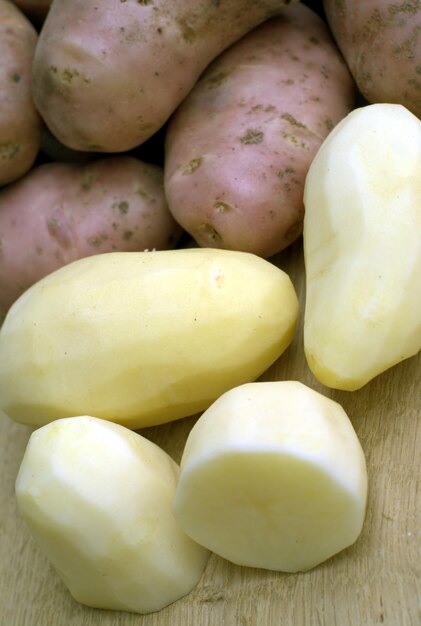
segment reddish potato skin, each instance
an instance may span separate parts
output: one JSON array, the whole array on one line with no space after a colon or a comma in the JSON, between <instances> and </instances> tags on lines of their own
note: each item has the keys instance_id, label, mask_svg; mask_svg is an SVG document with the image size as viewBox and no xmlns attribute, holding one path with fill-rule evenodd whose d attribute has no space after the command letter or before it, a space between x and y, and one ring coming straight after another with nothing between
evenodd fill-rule
<instances>
[{"instance_id":1,"label":"reddish potato skin","mask_svg":"<svg viewBox=\"0 0 421 626\"><path fill-rule=\"evenodd\" d=\"M182 232L169 213L164 195L162 168L142 162L129 156L115 156L101 159L84 166L64 163L50 163L38 166L17 182L0 191L0 318L21 293L43 276L76 259L110 251L133 251L147 249L169 249L175 246Z\"/></svg>"},{"instance_id":2,"label":"reddish potato skin","mask_svg":"<svg viewBox=\"0 0 421 626\"><path fill-rule=\"evenodd\" d=\"M303 4L287 8L282 15L266 22L247 35L214 61L170 120L166 136L165 187L169 207L175 218L200 246L242 250L268 258L285 248L301 235L304 215L303 194L305 177L313 157L327 134L352 108L354 101L354 84L339 52L321 18Z\"/></svg>"},{"instance_id":3,"label":"reddish potato skin","mask_svg":"<svg viewBox=\"0 0 421 626\"><path fill-rule=\"evenodd\" d=\"M347 63L362 95L370 103L393 103L402 104L421 119L421 4L419 0L409 0L398 2L394 0L324 0L324 7L327 19L333 35Z\"/></svg>"},{"instance_id":4,"label":"reddish potato skin","mask_svg":"<svg viewBox=\"0 0 421 626\"><path fill-rule=\"evenodd\" d=\"M225 48L255 26L277 12L290 0L117 0L54 0L41 31L34 62L33 77L33 92L36 105L53 134L65 145L76 150L111 153L127 151L141 144L157 132L189 91L205 67Z\"/></svg>"},{"instance_id":5,"label":"reddish potato skin","mask_svg":"<svg viewBox=\"0 0 421 626\"><path fill-rule=\"evenodd\" d=\"M32 167L40 147L42 123L33 103L31 93L31 75L33 58L38 36L36 30L22 12L13 4L5 0L0 0L0 56L1 60L0 69L0 187L20 178Z\"/></svg>"}]
</instances>

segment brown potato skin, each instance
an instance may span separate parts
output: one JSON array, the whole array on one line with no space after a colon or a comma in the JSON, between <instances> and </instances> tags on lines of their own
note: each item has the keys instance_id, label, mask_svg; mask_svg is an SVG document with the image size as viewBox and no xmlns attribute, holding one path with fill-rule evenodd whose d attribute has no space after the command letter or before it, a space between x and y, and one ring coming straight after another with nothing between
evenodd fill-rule
<instances>
[{"instance_id":1,"label":"brown potato skin","mask_svg":"<svg viewBox=\"0 0 421 626\"><path fill-rule=\"evenodd\" d=\"M347 63L362 95L370 103L400 103L421 119L421 4L419 0L409 0L398 2L394 0L324 0L324 7L327 19L333 35Z\"/></svg>"},{"instance_id":2,"label":"brown potato skin","mask_svg":"<svg viewBox=\"0 0 421 626\"><path fill-rule=\"evenodd\" d=\"M48 163L33 168L25 177L0 191L0 318L21 293L40 278L66 264L79 258L112 251L133 251L147 249L172 249L183 232L169 213L164 195L162 167L142 162L130 156L105 157L87 165L60 163Z\"/></svg>"},{"instance_id":3,"label":"brown potato skin","mask_svg":"<svg viewBox=\"0 0 421 626\"><path fill-rule=\"evenodd\" d=\"M76 150L107 152L127 151L143 143L161 127L190 90L205 67L226 47L292 0L118 0L54 0L41 31L34 62L33 91L36 106L53 134L65 145Z\"/></svg>"},{"instance_id":4,"label":"brown potato skin","mask_svg":"<svg viewBox=\"0 0 421 626\"><path fill-rule=\"evenodd\" d=\"M319 16L305 5L294 5L245 36L213 62L173 116L167 128L165 167L165 189L170 210L175 218L200 246L215 247L251 252L264 257L269 257L282 250L299 237L302 231L304 209L303 196L305 177L314 155L329 132L353 107L355 90L351 76L325 25Z\"/></svg>"},{"instance_id":5,"label":"brown potato skin","mask_svg":"<svg viewBox=\"0 0 421 626\"><path fill-rule=\"evenodd\" d=\"M38 36L36 30L25 15L13 4L5 0L0 0L0 160L0 186L5 185L19 178L31 168L39 151L41 138L42 121L33 104L31 93L31 75L33 58Z\"/></svg>"}]
</instances>

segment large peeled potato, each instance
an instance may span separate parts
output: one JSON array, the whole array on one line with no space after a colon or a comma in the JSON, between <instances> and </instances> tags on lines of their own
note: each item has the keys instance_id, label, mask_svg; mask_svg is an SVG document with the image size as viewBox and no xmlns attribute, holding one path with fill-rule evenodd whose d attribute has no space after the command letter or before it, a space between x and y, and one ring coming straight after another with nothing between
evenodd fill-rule
<instances>
[{"instance_id":1,"label":"large peeled potato","mask_svg":"<svg viewBox=\"0 0 421 626\"><path fill-rule=\"evenodd\" d=\"M162 449L141 436L121 426L86 416L80 416L56 421L38 430L31 435L16 482L16 493L18 508L34 537L76 600L92 607L146 613L158 610L188 593L199 581L209 553L186 536L172 514L172 503L180 468Z\"/></svg>"},{"instance_id":2,"label":"large peeled potato","mask_svg":"<svg viewBox=\"0 0 421 626\"><path fill-rule=\"evenodd\" d=\"M226 559L241 565L291 572L307 570L317 565L355 542L361 531L364 519L367 493L367 475L364 455L355 432L346 414L340 405L296 381L250 383L229 391L221 397L199 418L188 437L181 463L181 470L174 501L175 515L188 535Z\"/></svg>"},{"instance_id":3,"label":"large peeled potato","mask_svg":"<svg viewBox=\"0 0 421 626\"><path fill-rule=\"evenodd\" d=\"M170 421L203 410L222 393L233 386L255 379L281 355L293 338L299 304L293 285L285 273L267 261L246 253L195 248L169 251L108 253L75 261L44 278L24 293L11 308L0 330L0 408L15 420L38 426L60 417L87 414L112 420L134 428Z\"/></svg>"},{"instance_id":4,"label":"large peeled potato","mask_svg":"<svg viewBox=\"0 0 421 626\"><path fill-rule=\"evenodd\" d=\"M0 191L0 317L27 288L49 273L68 263L80 258L110 251L127 251L174 248L181 234L181 229L169 212L164 193L162 168L141 161L129 156L116 156L100 159L86 165L81 165L52 162L35 167L18 181Z\"/></svg>"},{"instance_id":5,"label":"large peeled potato","mask_svg":"<svg viewBox=\"0 0 421 626\"><path fill-rule=\"evenodd\" d=\"M421 4L419 0L397 2L393 0L324 0L324 8L331 31L347 62L359 89L369 103L395 103L402 104L416 115L421 118Z\"/></svg>"},{"instance_id":6,"label":"large peeled potato","mask_svg":"<svg viewBox=\"0 0 421 626\"><path fill-rule=\"evenodd\" d=\"M4 185L19 178L31 168L40 148L42 121L33 104L31 90L31 76L33 59L38 36L34 27L19 9L7 0L0 0L0 56L1 60L0 69L0 186Z\"/></svg>"},{"instance_id":7,"label":"large peeled potato","mask_svg":"<svg viewBox=\"0 0 421 626\"><path fill-rule=\"evenodd\" d=\"M337 123L351 110L354 99L354 82L326 26L318 15L304 5L298 4L287 8L278 16L253 30L223 53L210 65L171 119L166 137L165 188L170 210L181 225L202 246L242 250L268 257L285 248L301 234L303 221L303 193L305 177L311 162L323 140Z\"/></svg>"},{"instance_id":8,"label":"large peeled potato","mask_svg":"<svg viewBox=\"0 0 421 626\"><path fill-rule=\"evenodd\" d=\"M289 0L227 0L223 2L206 0L100 0L54 0L41 31L34 62L33 89L35 103L52 132L64 144L77 150L109 152L124 151L143 143L161 127L190 90L205 67L224 49L252 28L280 10Z\"/></svg>"},{"instance_id":9,"label":"large peeled potato","mask_svg":"<svg viewBox=\"0 0 421 626\"><path fill-rule=\"evenodd\" d=\"M306 182L305 197L304 246L307 280L307 292L304 325L304 346L309 365L316 377L327 386L351 391L360 388L381 372L418 352L421 344L421 121L402 106L393 104L374 104L355 110L340 123L323 144L311 166Z\"/></svg>"}]
</instances>

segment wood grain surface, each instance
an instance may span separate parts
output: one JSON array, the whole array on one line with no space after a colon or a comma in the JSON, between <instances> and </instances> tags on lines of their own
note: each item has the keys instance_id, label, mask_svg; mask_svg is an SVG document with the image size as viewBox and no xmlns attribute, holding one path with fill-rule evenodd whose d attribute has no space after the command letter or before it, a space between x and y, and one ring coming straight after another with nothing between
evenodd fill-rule
<instances>
[{"instance_id":1,"label":"wood grain surface","mask_svg":"<svg viewBox=\"0 0 421 626\"><path fill-rule=\"evenodd\" d=\"M214 555L210 558L199 585L187 596L159 612L143 616L134 614L90 609L75 602L32 539L17 513L14 492L14 483L30 432L29 428L12 423L5 415L0 415L0 626L335 626L421 626L421 389L420 384L421 360L419 355L401 363L356 392L337 392L321 386L309 372L304 356L302 342L302 324L305 285L301 240L272 260L289 273L296 287L301 303L301 323L294 342L287 351L263 376L264 380L297 379L340 402L350 417L366 454L369 476L369 496L366 520L361 536L354 545L311 571L300 574L285 574L236 566ZM141 432L179 460L187 435L197 416L158 427L145 429Z\"/></svg>"}]
</instances>

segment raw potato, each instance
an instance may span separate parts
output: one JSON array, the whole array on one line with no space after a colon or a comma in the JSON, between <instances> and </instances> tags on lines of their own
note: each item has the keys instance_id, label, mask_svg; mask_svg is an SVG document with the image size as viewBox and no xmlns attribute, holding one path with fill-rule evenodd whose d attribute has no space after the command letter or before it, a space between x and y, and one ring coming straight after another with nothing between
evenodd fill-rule
<instances>
[{"instance_id":1,"label":"raw potato","mask_svg":"<svg viewBox=\"0 0 421 626\"><path fill-rule=\"evenodd\" d=\"M314 567L355 542L361 531L365 514L367 490L367 473L363 451L350 421L340 405L296 381L248 383L229 391L217 400L199 419L189 434L181 462L181 471L174 501L175 516L188 535L196 541L236 564L288 572L304 571Z\"/></svg>"},{"instance_id":2,"label":"raw potato","mask_svg":"<svg viewBox=\"0 0 421 626\"><path fill-rule=\"evenodd\" d=\"M304 345L308 364L319 381L327 386L350 391L358 389L385 370L418 352L421 346L421 122L403 106L394 104L374 104L355 110L340 123L322 146L310 168L306 183L305 198L304 246L307 290L304 326Z\"/></svg>"},{"instance_id":3,"label":"raw potato","mask_svg":"<svg viewBox=\"0 0 421 626\"><path fill-rule=\"evenodd\" d=\"M362 95L371 103L395 103L402 104L416 115L421 118L421 5L419 0L409 0L401 2L390 0L324 0L324 8L332 33L346 60Z\"/></svg>"},{"instance_id":4,"label":"raw potato","mask_svg":"<svg viewBox=\"0 0 421 626\"><path fill-rule=\"evenodd\" d=\"M60 163L50 163L38 166L14 184L0 191L0 313L4 314L15 300L31 285L52 271L78 258L111 251L130 251L156 248L160 249L173 248L181 235L181 230L169 212L164 194L162 168L125 156L102 158L85 166Z\"/></svg>"},{"instance_id":5,"label":"raw potato","mask_svg":"<svg viewBox=\"0 0 421 626\"><path fill-rule=\"evenodd\" d=\"M17 507L33 535L76 600L91 607L145 613L156 611L184 596L198 583L210 553L186 536L174 518L171 508L179 471L178 465L160 448L143 437L121 426L86 416L81 416L56 421L36 431L31 435L16 482Z\"/></svg>"},{"instance_id":6,"label":"raw potato","mask_svg":"<svg viewBox=\"0 0 421 626\"><path fill-rule=\"evenodd\" d=\"M0 409L17 421L37 426L61 417L85 414L112 420L133 428L162 423L193 414L206 408L221 394L231 387L257 378L282 354L293 338L298 314L298 299L288 275L267 261L246 253L195 248L169 251L110 253L82 259L64 267L35 284L12 306L0 330Z\"/></svg>"},{"instance_id":7,"label":"raw potato","mask_svg":"<svg viewBox=\"0 0 421 626\"><path fill-rule=\"evenodd\" d=\"M25 174L32 166L40 148L42 123L33 103L31 93L31 76L34 53L38 38L36 30L22 12L13 4L5 0L0 0L0 56L1 60L0 75L0 186L10 183Z\"/></svg>"},{"instance_id":8,"label":"raw potato","mask_svg":"<svg viewBox=\"0 0 421 626\"><path fill-rule=\"evenodd\" d=\"M224 49L254 27L281 9L290 0L212 0L121 0L54 0L41 32L34 61L33 88L35 103L53 134L64 144L77 150L104 152L126 151L140 144L157 132L188 93L208 63Z\"/></svg>"},{"instance_id":9,"label":"raw potato","mask_svg":"<svg viewBox=\"0 0 421 626\"><path fill-rule=\"evenodd\" d=\"M166 137L165 188L170 210L181 225L201 246L243 250L268 258L287 246L301 234L303 221L303 193L305 177L311 162L323 140L334 126L351 110L354 100L354 84L338 50L321 18L306 6L298 4L287 9L279 16L258 27L226 51L210 66L171 119Z\"/></svg>"}]
</instances>

